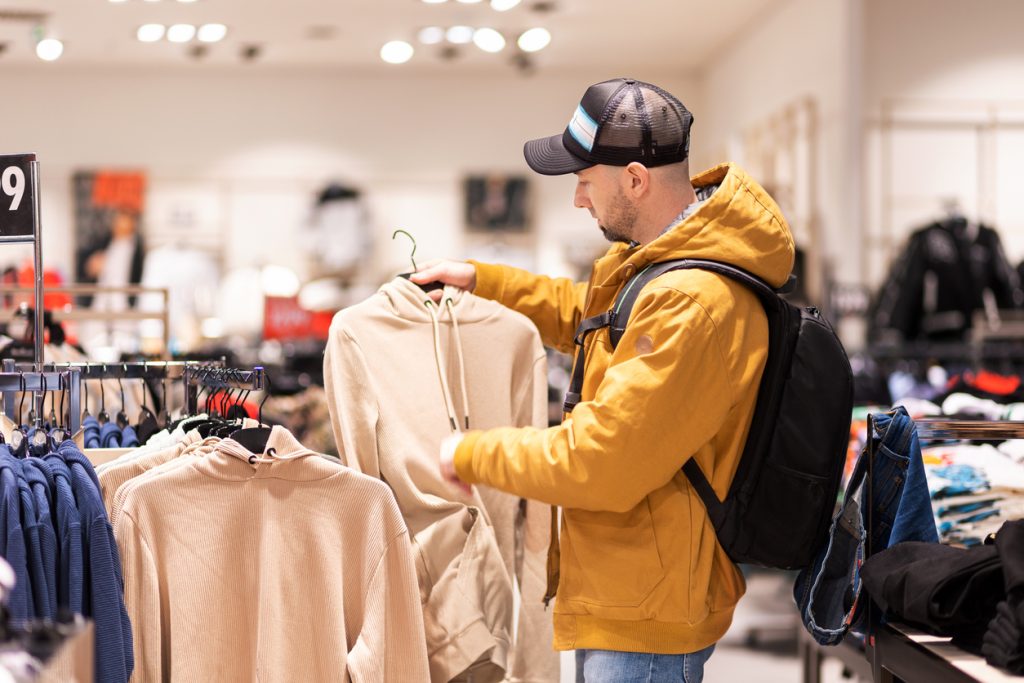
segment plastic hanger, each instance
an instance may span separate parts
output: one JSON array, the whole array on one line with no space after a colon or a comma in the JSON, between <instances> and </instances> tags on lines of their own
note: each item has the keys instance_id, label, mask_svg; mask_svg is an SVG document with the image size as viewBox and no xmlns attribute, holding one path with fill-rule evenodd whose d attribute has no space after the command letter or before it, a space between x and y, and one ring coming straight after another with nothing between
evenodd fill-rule
<instances>
[{"instance_id":1,"label":"plastic hanger","mask_svg":"<svg viewBox=\"0 0 1024 683\"><path fill-rule=\"evenodd\" d=\"M106 411L105 406L105 398L104 381L101 377L100 383L101 395L101 404L100 411L97 416L97 419L100 425L104 425L110 421L109 415ZM103 365L104 375L106 372L106 364Z\"/></svg>"},{"instance_id":2,"label":"plastic hanger","mask_svg":"<svg viewBox=\"0 0 1024 683\"><path fill-rule=\"evenodd\" d=\"M81 392L83 403L83 412L81 418L81 422L84 423L86 419L90 417L90 413L88 407L88 390ZM88 373L88 365L82 369L86 376ZM88 379L87 377L83 377L84 379Z\"/></svg>"},{"instance_id":3,"label":"plastic hanger","mask_svg":"<svg viewBox=\"0 0 1024 683\"><path fill-rule=\"evenodd\" d=\"M413 273L418 272L418 268L414 260L415 252L417 247L415 239L410 233L402 229L398 229L393 232L392 237L393 241L398 234L403 234L409 238L412 243L412 250L410 254L410 258L412 265L412 271L407 273L402 273L398 276L408 280ZM426 292L434 291L439 289L443 289L444 283L437 281L432 281L418 286Z\"/></svg>"},{"instance_id":4,"label":"plastic hanger","mask_svg":"<svg viewBox=\"0 0 1024 683\"><path fill-rule=\"evenodd\" d=\"M49 442L48 435L43 425L40 425L36 427L29 444L29 454L36 455L40 451L48 448ZM40 374L44 398L49 392L45 371ZM35 420L30 416L30 420L34 425ZM35 397L33 397L33 403L35 403Z\"/></svg>"},{"instance_id":5,"label":"plastic hanger","mask_svg":"<svg viewBox=\"0 0 1024 683\"><path fill-rule=\"evenodd\" d=\"M20 385L22 397L19 403L18 416L18 425L12 433L10 447L13 454L17 457L24 457L25 448L27 444L27 438L23 428L23 413L24 401L27 390L24 374L20 373Z\"/></svg>"},{"instance_id":6,"label":"plastic hanger","mask_svg":"<svg viewBox=\"0 0 1024 683\"><path fill-rule=\"evenodd\" d=\"M269 376L264 375L265 383L264 392L264 396L259 405L258 412L258 420L261 426L259 427L238 429L230 434L230 438L238 442L249 451L253 453L263 453L266 449L272 428L263 426L262 412L264 404L270 395L270 385Z\"/></svg>"},{"instance_id":7,"label":"plastic hanger","mask_svg":"<svg viewBox=\"0 0 1024 683\"><path fill-rule=\"evenodd\" d=\"M123 385L121 376L117 378L117 380L119 386L121 402L121 407L116 415L115 420L118 427L123 430L129 424L126 412L125 411L125 397ZM127 365L124 365L125 372L127 372Z\"/></svg>"}]
</instances>

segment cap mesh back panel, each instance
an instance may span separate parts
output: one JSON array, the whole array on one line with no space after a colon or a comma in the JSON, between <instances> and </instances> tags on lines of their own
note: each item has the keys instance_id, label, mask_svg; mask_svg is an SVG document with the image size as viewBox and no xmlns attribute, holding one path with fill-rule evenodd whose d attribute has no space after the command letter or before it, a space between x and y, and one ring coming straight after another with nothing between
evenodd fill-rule
<instances>
[{"instance_id":1,"label":"cap mesh back panel","mask_svg":"<svg viewBox=\"0 0 1024 683\"><path fill-rule=\"evenodd\" d=\"M655 159L660 155L685 154L688 149L688 134L692 116L681 104L662 91L641 84L640 91L650 126ZM595 146L601 148L600 152L613 153L628 150L634 152L642 147L644 122L638 109L633 89L629 88L622 93L618 102L602 123Z\"/></svg>"}]
</instances>

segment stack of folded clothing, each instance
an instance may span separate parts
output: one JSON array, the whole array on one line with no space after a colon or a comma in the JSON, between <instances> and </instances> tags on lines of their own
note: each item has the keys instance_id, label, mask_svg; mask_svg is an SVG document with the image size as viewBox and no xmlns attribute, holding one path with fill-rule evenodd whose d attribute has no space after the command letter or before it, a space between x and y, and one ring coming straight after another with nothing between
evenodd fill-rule
<instances>
[{"instance_id":1,"label":"stack of folded clothing","mask_svg":"<svg viewBox=\"0 0 1024 683\"><path fill-rule=\"evenodd\" d=\"M1024 630L1024 520L1005 522L994 538L994 543L966 549L931 543L908 542L895 545L866 559L862 571L864 585L874 601L889 615L934 635L952 637L954 643L965 649L985 656L989 663L1017 673L1024 673L1024 642L1021 635Z\"/></svg>"}]
</instances>

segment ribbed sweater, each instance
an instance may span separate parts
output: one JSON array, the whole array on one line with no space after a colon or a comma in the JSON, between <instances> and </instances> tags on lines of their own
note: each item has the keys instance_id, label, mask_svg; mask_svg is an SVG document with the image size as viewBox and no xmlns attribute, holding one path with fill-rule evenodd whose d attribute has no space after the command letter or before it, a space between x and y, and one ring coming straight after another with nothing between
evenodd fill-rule
<instances>
[{"instance_id":1,"label":"ribbed sweater","mask_svg":"<svg viewBox=\"0 0 1024 683\"><path fill-rule=\"evenodd\" d=\"M227 439L206 456L131 486L118 519L117 535L125 566L126 600L134 627L137 666L133 681L185 683L215 681L334 681L418 683L428 680L422 618L408 531L389 490L380 482L314 454L290 460L250 463L230 453L236 444ZM278 458L308 452L283 428L275 427L268 442Z\"/></svg>"},{"instance_id":2,"label":"ribbed sweater","mask_svg":"<svg viewBox=\"0 0 1024 683\"><path fill-rule=\"evenodd\" d=\"M432 683L445 683L472 667L473 681L544 681L558 678L558 659L552 648L551 618L541 602L547 541L525 553L522 566L516 566L515 535L519 498L494 490L480 489L467 496L441 478L437 462L441 441L452 432L452 411L459 429L502 426L547 426L546 358L537 330L527 318L498 304L450 287L445 289L441 305L432 310L422 289L398 277L368 299L335 315L325 355L325 385L333 430L343 462L390 485L412 535L417 555ZM521 623L535 627L517 640L512 632L513 577L522 581ZM534 518L547 514L546 509L530 507Z\"/></svg>"}]
</instances>

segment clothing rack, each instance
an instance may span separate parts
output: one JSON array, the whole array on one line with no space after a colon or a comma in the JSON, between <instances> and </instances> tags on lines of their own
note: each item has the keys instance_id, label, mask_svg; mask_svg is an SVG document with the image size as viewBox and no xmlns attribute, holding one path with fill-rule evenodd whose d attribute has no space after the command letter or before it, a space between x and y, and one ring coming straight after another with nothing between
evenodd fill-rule
<instances>
[{"instance_id":1,"label":"clothing rack","mask_svg":"<svg viewBox=\"0 0 1024 683\"><path fill-rule=\"evenodd\" d=\"M72 433L76 432L80 426L81 380L127 379L184 381L187 368L219 369L225 367L226 359L222 359L198 362L194 361L136 361L113 363L87 362L49 362L43 364L43 369L53 372L74 372L73 380L75 389L75 407L72 413ZM11 359L4 359L2 365L4 372L31 372L32 364L20 364ZM14 399L12 395L5 411L12 418L11 407ZM189 388L185 382L185 398L187 403ZM166 394L164 400L165 404L167 400Z\"/></svg>"},{"instance_id":2,"label":"clothing rack","mask_svg":"<svg viewBox=\"0 0 1024 683\"><path fill-rule=\"evenodd\" d=\"M30 392L37 395L32 399L36 407L36 428L42 425L41 396L46 393L67 392L69 416L68 430L72 433L76 433L80 425L80 390L79 371L75 369L61 371L42 372L15 370L11 371L6 369L0 373L0 391L4 398L4 412L8 418L15 420L19 417L17 413L20 407L15 401L15 394L19 392ZM41 399L36 404L36 398Z\"/></svg>"},{"instance_id":3,"label":"clothing rack","mask_svg":"<svg viewBox=\"0 0 1024 683\"><path fill-rule=\"evenodd\" d=\"M854 652L867 659L871 679L877 682L899 680L920 680L935 683L999 680L1010 680L1009 675L985 665L984 660L950 645L946 639L923 635L897 624L881 624L881 616L869 598L865 607L867 631L863 654L859 653L859 643L849 639L837 648L819 647L808 638L802 639L804 682L815 683L820 680L820 662L823 655L836 655L851 669L860 670L849 655ZM953 420L938 418L913 421L919 439L960 439L975 440L1024 438L1024 421ZM874 457L874 416L867 415L867 531L866 548L868 557L872 555L871 541L873 530L872 486Z\"/></svg>"},{"instance_id":4,"label":"clothing rack","mask_svg":"<svg viewBox=\"0 0 1024 683\"><path fill-rule=\"evenodd\" d=\"M253 391L262 391L265 386L265 369L261 366L257 366L250 370L244 370L206 365L189 364L185 366L183 379L186 393L186 411L190 414L198 414L198 396L200 387L210 389L239 389Z\"/></svg>"}]
</instances>

